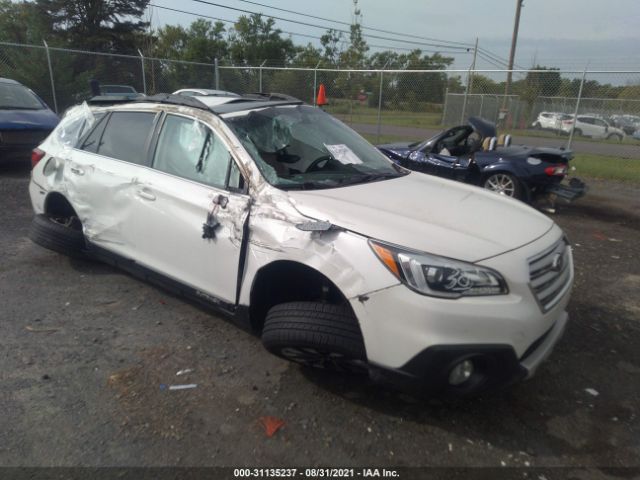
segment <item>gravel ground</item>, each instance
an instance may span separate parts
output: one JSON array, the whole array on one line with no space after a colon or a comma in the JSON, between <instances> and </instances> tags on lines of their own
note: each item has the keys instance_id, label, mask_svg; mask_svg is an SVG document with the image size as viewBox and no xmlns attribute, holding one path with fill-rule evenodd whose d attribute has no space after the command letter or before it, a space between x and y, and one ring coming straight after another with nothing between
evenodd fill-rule
<instances>
[{"instance_id":1,"label":"gravel ground","mask_svg":"<svg viewBox=\"0 0 640 480\"><path fill-rule=\"evenodd\" d=\"M32 214L27 191L28 170L14 164L0 166L0 237L0 382L0 466L244 466L290 466L294 465L367 466L571 467L544 478L567 478L566 472L579 472L575 478L615 478L606 467L640 467L640 261L638 189L630 186L611 185L596 181L591 195L562 209L554 217L575 245L576 283L570 307L571 322L566 334L536 377L513 388L471 400L442 403L379 389L360 380L308 371L269 355L257 339L211 313L100 263L70 259L35 246L26 238ZM284 427L268 438L259 420L266 415L284 419ZM163 385L197 383L196 389L169 392ZM191 373L175 376L182 369L193 369Z\"/></svg>"}]
</instances>

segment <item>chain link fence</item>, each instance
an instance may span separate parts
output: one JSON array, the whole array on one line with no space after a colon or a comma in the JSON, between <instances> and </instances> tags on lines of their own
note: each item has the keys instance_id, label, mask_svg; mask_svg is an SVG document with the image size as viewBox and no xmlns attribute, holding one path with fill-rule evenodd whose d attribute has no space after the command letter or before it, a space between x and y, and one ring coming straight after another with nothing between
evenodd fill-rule
<instances>
[{"instance_id":1,"label":"chain link fence","mask_svg":"<svg viewBox=\"0 0 640 480\"><path fill-rule=\"evenodd\" d=\"M126 85L148 95L172 92L181 88L215 88L239 93L276 92L289 94L311 104L315 103L318 87L324 85L328 102L323 108L355 129L374 142L421 140L445 128L466 123L469 116L479 116L496 123L501 133L511 133L521 143L572 147L577 152L640 160L640 71L596 71L514 70L510 78L506 70L356 70L325 68L321 65L298 67L274 67L265 62L255 66L222 65L145 57L141 55L114 55L33 45L0 43L0 76L15 79L31 88L59 113L90 96L89 81L95 78L102 85Z\"/></svg>"}]
</instances>

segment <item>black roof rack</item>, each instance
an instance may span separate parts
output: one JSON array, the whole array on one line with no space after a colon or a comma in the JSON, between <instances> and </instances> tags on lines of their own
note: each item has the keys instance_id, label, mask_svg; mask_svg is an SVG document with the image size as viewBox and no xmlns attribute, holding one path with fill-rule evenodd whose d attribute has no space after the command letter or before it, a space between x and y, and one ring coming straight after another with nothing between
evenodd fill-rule
<instances>
[{"instance_id":1,"label":"black roof rack","mask_svg":"<svg viewBox=\"0 0 640 480\"><path fill-rule=\"evenodd\" d=\"M282 101L278 101L258 100L252 101L249 99L244 99L244 101L235 101L213 106L208 109L216 114L222 114L242 111L268 107L272 107L292 105L301 105L305 103L300 100Z\"/></svg>"},{"instance_id":2,"label":"black roof rack","mask_svg":"<svg viewBox=\"0 0 640 480\"><path fill-rule=\"evenodd\" d=\"M165 94L161 93L155 95L143 97L133 100L136 103L157 103L173 105L184 106L206 110L210 108L195 97L183 96L184 95Z\"/></svg>"},{"instance_id":3,"label":"black roof rack","mask_svg":"<svg viewBox=\"0 0 640 480\"><path fill-rule=\"evenodd\" d=\"M85 101L90 105L108 105L124 103L129 103L133 101L130 97L125 96L105 95L100 96L95 96L88 99Z\"/></svg>"},{"instance_id":4,"label":"black roof rack","mask_svg":"<svg viewBox=\"0 0 640 480\"><path fill-rule=\"evenodd\" d=\"M273 93L252 93L237 97L233 97L229 102L209 107L195 97L170 94L159 94L132 99L125 96L97 96L87 100L87 104L108 106L109 105L129 103L155 103L184 106L209 111L216 114L228 113L236 111L248 110L268 106L296 105L305 103L296 98L285 94Z\"/></svg>"},{"instance_id":5,"label":"black roof rack","mask_svg":"<svg viewBox=\"0 0 640 480\"><path fill-rule=\"evenodd\" d=\"M301 101L297 98L286 94L271 92L272 93L258 92L254 92L243 95L243 98L249 98L257 100L270 101Z\"/></svg>"}]
</instances>

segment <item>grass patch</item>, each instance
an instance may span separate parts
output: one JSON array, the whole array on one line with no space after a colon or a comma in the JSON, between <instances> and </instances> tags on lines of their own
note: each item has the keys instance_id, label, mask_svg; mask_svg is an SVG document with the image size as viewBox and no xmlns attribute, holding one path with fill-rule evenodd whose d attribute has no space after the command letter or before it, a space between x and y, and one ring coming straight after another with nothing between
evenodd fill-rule
<instances>
[{"instance_id":1,"label":"grass patch","mask_svg":"<svg viewBox=\"0 0 640 480\"><path fill-rule=\"evenodd\" d=\"M429 128L440 127L442 117L442 113L428 112L416 112L393 110L383 110L381 113L381 124L385 125L428 129ZM378 109L355 103L351 105L340 104L338 105L328 105L324 110L347 123L378 124Z\"/></svg>"},{"instance_id":2,"label":"grass patch","mask_svg":"<svg viewBox=\"0 0 640 480\"><path fill-rule=\"evenodd\" d=\"M577 153L571 163L576 169L576 175L579 177L587 177L623 181L633 183L640 183L640 160L634 159L624 159L616 157Z\"/></svg>"}]
</instances>

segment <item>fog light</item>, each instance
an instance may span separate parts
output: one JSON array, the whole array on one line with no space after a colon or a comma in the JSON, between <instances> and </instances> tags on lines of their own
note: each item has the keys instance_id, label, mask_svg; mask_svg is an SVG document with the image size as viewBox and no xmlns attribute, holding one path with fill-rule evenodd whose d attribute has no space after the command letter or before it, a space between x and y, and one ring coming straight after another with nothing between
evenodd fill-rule
<instances>
[{"instance_id":1,"label":"fog light","mask_svg":"<svg viewBox=\"0 0 640 480\"><path fill-rule=\"evenodd\" d=\"M452 385L457 386L465 382L470 378L474 371L474 366L472 360L464 360L455 366L451 371L449 377L449 383Z\"/></svg>"}]
</instances>

